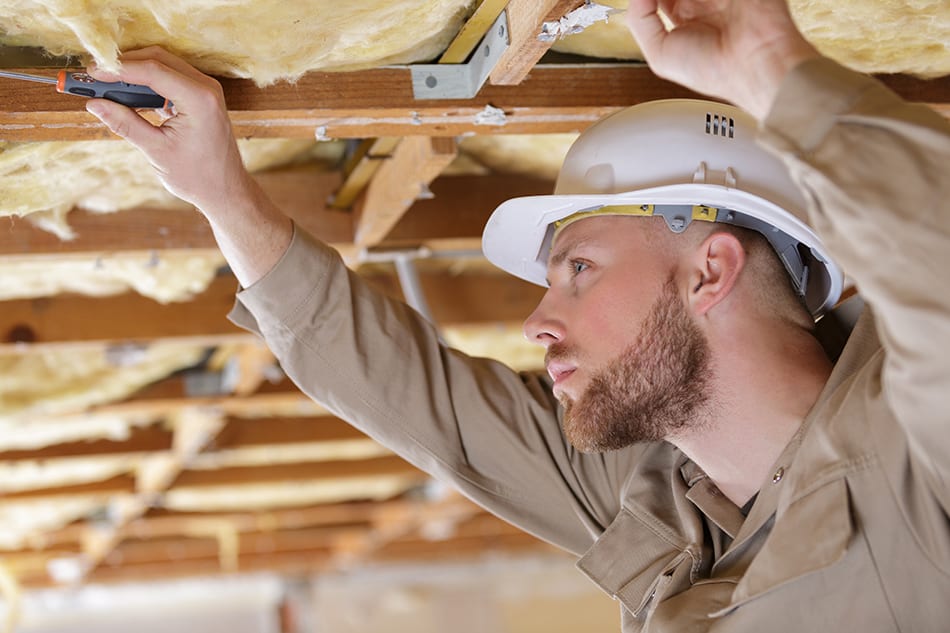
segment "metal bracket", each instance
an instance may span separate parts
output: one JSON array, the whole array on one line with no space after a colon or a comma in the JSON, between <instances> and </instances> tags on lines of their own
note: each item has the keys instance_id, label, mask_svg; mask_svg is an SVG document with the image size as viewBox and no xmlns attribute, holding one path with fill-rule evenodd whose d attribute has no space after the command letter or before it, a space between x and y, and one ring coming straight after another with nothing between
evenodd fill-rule
<instances>
[{"instance_id":1,"label":"metal bracket","mask_svg":"<svg viewBox=\"0 0 950 633\"><path fill-rule=\"evenodd\" d=\"M501 57L510 46L507 9L499 15L467 62L463 64L423 64L410 66L414 98L419 100L428 99L465 99L474 97L478 92Z\"/></svg>"}]
</instances>

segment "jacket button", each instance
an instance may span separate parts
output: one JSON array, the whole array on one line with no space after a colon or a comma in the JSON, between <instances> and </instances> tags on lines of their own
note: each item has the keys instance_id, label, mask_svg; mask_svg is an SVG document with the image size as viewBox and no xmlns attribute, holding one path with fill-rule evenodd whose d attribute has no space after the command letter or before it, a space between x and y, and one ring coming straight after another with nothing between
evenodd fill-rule
<instances>
[{"instance_id":1,"label":"jacket button","mask_svg":"<svg viewBox=\"0 0 950 633\"><path fill-rule=\"evenodd\" d=\"M772 484L776 484L780 482L784 476L785 471L783 467L779 467L773 475L772 480Z\"/></svg>"}]
</instances>

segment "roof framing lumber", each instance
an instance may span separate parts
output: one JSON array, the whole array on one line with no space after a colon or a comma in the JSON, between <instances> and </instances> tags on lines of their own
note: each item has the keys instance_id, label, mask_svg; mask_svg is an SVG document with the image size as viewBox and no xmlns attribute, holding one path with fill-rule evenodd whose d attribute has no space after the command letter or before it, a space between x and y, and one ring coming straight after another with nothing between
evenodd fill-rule
<instances>
[{"instance_id":1,"label":"roof framing lumber","mask_svg":"<svg viewBox=\"0 0 950 633\"><path fill-rule=\"evenodd\" d=\"M663 98L696 97L695 93L656 77L646 66L635 64L538 65L519 86L487 86L472 100L416 101L412 95L409 68L387 68L345 73L310 73L294 84L284 83L261 89L247 80L223 79L231 116L238 137L357 138L414 135L452 136L468 133L543 133L579 131L617 109L640 102ZM41 84L17 85L17 89L0 92L0 139L12 141L113 139L105 127L84 111L81 100L65 98ZM901 75L881 76L882 81L907 99L928 104L950 118L950 77L927 80ZM501 109L507 114L503 124L484 125L477 118L488 104Z\"/></svg>"},{"instance_id":2,"label":"roof framing lumber","mask_svg":"<svg viewBox=\"0 0 950 633\"><path fill-rule=\"evenodd\" d=\"M408 136L401 140L389 158L382 163L369 183L364 196L355 213L354 242L358 248L378 245L417 199L433 196L430 185L458 154L457 145L453 139L440 137Z\"/></svg>"},{"instance_id":3,"label":"roof framing lumber","mask_svg":"<svg viewBox=\"0 0 950 633\"><path fill-rule=\"evenodd\" d=\"M405 476L425 480L426 475L400 458L393 456L376 457L376 458L259 466L240 466L209 470L183 470L169 487L168 490L183 490L187 488L253 485L270 483L331 480L396 476ZM30 500L50 500L64 497L79 498L107 498L118 495L134 495L138 490L136 477L126 474L121 474L101 480L73 485L9 492L3 495L0 504Z\"/></svg>"},{"instance_id":4,"label":"roof framing lumber","mask_svg":"<svg viewBox=\"0 0 950 633\"><path fill-rule=\"evenodd\" d=\"M410 70L405 66L341 73L310 72L294 84L280 83L262 89L249 80L222 79L232 122L239 137L354 138L415 135L452 136L466 134L577 132L620 108L654 99L696 97L695 93L655 76L644 64L537 65L519 86L486 86L471 100L415 100L412 94ZM83 100L59 95L45 85L18 81L14 89L0 90L0 139L11 141L72 140L114 139L105 127L84 110ZM885 83L908 100L932 104L946 116L950 116L950 77L926 80L900 75L880 77ZM504 123L483 124L478 117L488 104L505 111ZM49 74L49 69L22 69L28 72Z\"/></svg>"},{"instance_id":5,"label":"roof framing lumber","mask_svg":"<svg viewBox=\"0 0 950 633\"><path fill-rule=\"evenodd\" d=\"M229 524L238 532L277 531L319 527L338 527L369 526L377 521L379 517L395 513L413 516L427 516L431 517L454 516L477 517L485 511L460 495L453 495L448 501L444 500L435 504L401 499L377 502L357 501L260 512L184 513L153 509L148 515L136 519L121 528L123 539L150 539L167 538L195 533L195 526L214 524ZM70 550L79 544L85 526L79 522L45 534L43 550ZM498 521L493 516L485 514L486 518Z\"/></svg>"},{"instance_id":6,"label":"roof framing lumber","mask_svg":"<svg viewBox=\"0 0 950 633\"><path fill-rule=\"evenodd\" d=\"M249 484L260 484L296 481L333 480L381 476L401 476L408 475L424 480L427 476L401 458L394 456L385 456L366 459L325 461L285 465L281 464L262 466L240 466L208 470L184 470L173 483L171 489L180 490L191 487L237 486Z\"/></svg>"},{"instance_id":7,"label":"roof framing lumber","mask_svg":"<svg viewBox=\"0 0 950 633\"><path fill-rule=\"evenodd\" d=\"M104 253L121 251L217 248L207 220L196 211L163 209L143 207L110 214L100 214L74 209L67 218L77 237L70 241L64 241L21 218L0 219L0 256L18 255L31 257L71 253ZM489 175L485 176L445 176L435 179L429 187L433 197L416 201L379 246L425 246L438 251L437 244L462 239L477 241L492 210L500 203L512 197L551 193L552 182L516 175ZM277 206L307 232L349 254L353 253L353 215L333 208L325 202L340 185L340 174L313 167L294 167L257 174L255 178Z\"/></svg>"},{"instance_id":8,"label":"roof framing lumber","mask_svg":"<svg viewBox=\"0 0 950 633\"><path fill-rule=\"evenodd\" d=\"M382 137L378 138L364 139L359 145L343 167L344 181L340 187L330 198L330 206L336 209L349 210L366 187L384 161L390 158L402 139L397 137Z\"/></svg>"},{"instance_id":9,"label":"roof framing lumber","mask_svg":"<svg viewBox=\"0 0 950 633\"><path fill-rule=\"evenodd\" d=\"M485 35L488 29L495 21L508 3L508 0L482 0L475 11L440 57L437 63L448 64L456 64L465 62L468 57Z\"/></svg>"},{"instance_id":10,"label":"roof framing lumber","mask_svg":"<svg viewBox=\"0 0 950 633\"><path fill-rule=\"evenodd\" d=\"M491 72L488 80L495 85L516 85L524 81L535 65L554 42L538 40L544 22L556 21L571 11L584 4L584 0L511 0L507 7L510 43L509 47Z\"/></svg>"},{"instance_id":11,"label":"roof framing lumber","mask_svg":"<svg viewBox=\"0 0 950 633\"><path fill-rule=\"evenodd\" d=\"M643 65L594 65L536 66L529 77L518 86L485 86L474 99L416 100L412 93L410 68L396 67L341 73L310 72L295 83L279 83L262 89L248 79L221 79L231 117L238 137L355 138L416 135L453 136L468 133L542 133L580 131L600 118L627 105L656 98L695 96L690 91L658 78ZM90 140L114 138L104 126L84 110L83 100L59 95L45 85L17 82L15 89L0 91L0 139L14 141L65 140ZM505 121L486 125L478 118L488 104L505 111ZM23 69L40 75L50 70Z\"/></svg>"},{"instance_id":12,"label":"roof framing lumber","mask_svg":"<svg viewBox=\"0 0 950 633\"><path fill-rule=\"evenodd\" d=\"M60 295L46 298L3 301L0 313L0 349L24 351L24 343L39 351L46 345L57 345L127 341L189 341L210 346L244 340L252 336L225 318L233 305L237 281L229 274L217 276L201 295L188 302L161 305L143 296L131 293L108 297L89 297L77 295ZM541 288L509 276L490 272L467 273L458 275L422 271L420 275L422 286L436 321L443 325L521 320L534 309L542 294ZM394 274L373 274L366 277L371 283L391 296L400 297L398 281Z\"/></svg>"}]
</instances>

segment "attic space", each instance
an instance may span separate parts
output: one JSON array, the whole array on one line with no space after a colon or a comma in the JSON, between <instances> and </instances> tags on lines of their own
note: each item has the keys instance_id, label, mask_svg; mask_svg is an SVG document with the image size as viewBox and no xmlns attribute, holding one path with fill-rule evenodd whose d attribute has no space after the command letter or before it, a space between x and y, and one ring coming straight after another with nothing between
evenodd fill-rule
<instances>
[{"instance_id":1,"label":"attic space","mask_svg":"<svg viewBox=\"0 0 950 633\"><path fill-rule=\"evenodd\" d=\"M201 214L166 191L143 155L87 114L82 97L57 93L53 85L0 77L0 600L6 632L159 630L279 633L466 630L505 633L617 630L616 605L574 571L572 558L484 511L336 417L298 390L260 340L227 320L238 285ZM374 0L346 3L328 0L6 0L0 7L0 70L54 78L60 70L79 71L89 63L117 70L121 52L158 44L221 81L242 158L263 190L300 227L337 249L354 273L425 314L450 346L527 371L544 371L544 349L525 341L521 326L544 290L499 272L482 257L480 234L491 211L507 198L550 193L567 149L582 130L613 111L646 100L693 95L651 74L623 21L623 0ZM790 0L795 21L815 47L849 67L879 76L897 92L950 117L950 4L945 0ZM417 94L413 76L435 66L470 83L476 55L498 55L467 93ZM504 50L477 48L498 24L506 25Z\"/></svg>"}]
</instances>

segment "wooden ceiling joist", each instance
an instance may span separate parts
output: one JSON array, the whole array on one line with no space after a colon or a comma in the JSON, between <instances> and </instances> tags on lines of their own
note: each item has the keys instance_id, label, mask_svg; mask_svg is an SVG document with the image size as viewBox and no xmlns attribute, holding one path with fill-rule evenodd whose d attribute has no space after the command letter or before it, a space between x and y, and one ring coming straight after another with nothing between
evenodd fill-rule
<instances>
[{"instance_id":1,"label":"wooden ceiling joist","mask_svg":"<svg viewBox=\"0 0 950 633\"><path fill-rule=\"evenodd\" d=\"M448 64L464 63L471 53L482 39L489 28L508 4L508 0L482 0L475 11L440 57L437 63Z\"/></svg>"},{"instance_id":2,"label":"wooden ceiling joist","mask_svg":"<svg viewBox=\"0 0 950 633\"><path fill-rule=\"evenodd\" d=\"M156 341L188 341L195 344L213 346L229 342L248 340L252 335L232 324L226 317L233 304L237 283L231 274L217 276L207 289L192 301L162 305L138 294L129 293L108 297L89 297L77 295L60 295L46 298L5 301L0 316L0 351L6 347L24 352L24 342L39 352L44 346L129 341L144 343ZM458 274L424 271L419 274L435 320L444 325L520 321L534 309L542 293L542 289L512 277L489 272ZM398 282L393 275L380 273L366 276L372 284L393 296L400 297Z\"/></svg>"},{"instance_id":3,"label":"wooden ceiling joist","mask_svg":"<svg viewBox=\"0 0 950 633\"><path fill-rule=\"evenodd\" d=\"M429 186L443 170L453 161L457 154L456 142L449 138L418 136L410 136L401 140L389 158L382 163L369 184L364 197L355 212L354 242L357 247L364 248L378 245L409 209L417 199L434 196Z\"/></svg>"},{"instance_id":4,"label":"wooden ceiling joist","mask_svg":"<svg viewBox=\"0 0 950 633\"><path fill-rule=\"evenodd\" d=\"M236 136L248 138L362 138L412 135L453 136L468 134L572 132L582 130L600 118L627 105L650 99L693 96L691 92L655 77L644 65L594 65L536 66L519 86L486 86L472 99L418 100L413 97L409 67L393 67L343 73L310 72L295 83L281 83L261 88L244 79L221 79ZM68 140L114 139L105 127L84 110L83 100L57 94L46 85L17 82L14 89L0 91L0 137L10 141ZM482 115L488 105L504 110L505 119L486 122ZM50 71L22 69L36 74Z\"/></svg>"},{"instance_id":5,"label":"wooden ceiling joist","mask_svg":"<svg viewBox=\"0 0 950 633\"><path fill-rule=\"evenodd\" d=\"M417 100L412 96L410 69L397 67L342 73L309 73L293 84L282 83L260 88L247 79L222 79L231 118L239 138L358 138L417 135L448 136L471 134L579 132L606 115L630 105L656 99L696 97L695 93L656 77L645 65L625 64L537 65L518 86L485 85L475 98L464 100ZM105 127L84 110L83 100L60 95L46 85L18 82L0 92L0 138L10 141L113 139ZM932 105L950 117L950 77L927 80L900 75L881 77L884 82L907 99ZM504 121L485 122L481 116L488 105L504 110ZM34 69L21 69L30 72L47 72Z\"/></svg>"},{"instance_id":6,"label":"wooden ceiling joist","mask_svg":"<svg viewBox=\"0 0 950 633\"><path fill-rule=\"evenodd\" d=\"M227 524L239 532L267 532L319 527L367 527L377 523L380 516L396 513L421 517L450 516L476 517L485 512L462 496L454 495L450 500L434 503L401 499L377 502L357 501L261 512L187 513L156 509L122 527L121 534L123 539L154 539L188 535L195 532L198 526ZM84 527L81 523L76 523L46 534L44 549L72 550L80 542Z\"/></svg>"},{"instance_id":7,"label":"wooden ceiling joist","mask_svg":"<svg viewBox=\"0 0 950 633\"><path fill-rule=\"evenodd\" d=\"M488 80L494 85L514 86L523 82L553 42L540 40L543 23L551 21L556 21L571 11L584 4L584 0L511 0L507 6L510 45L491 73Z\"/></svg>"},{"instance_id":8,"label":"wooden ceiling joist","mask_svg":"<svg viewBox=\"0 0 950 633\"><path fill-rule=\"evenodd\" d=\"M306 481L352 479L379 476L413 476L425 479L425 475L399 457L386 456L367 459L341 460L295 464L282 464L259 466L247 466L224 468L209 470L184 470L172 485L175 489L180 490L192 487L238 486L242 485Z\"/></svg>"},{"instance_id":9,"label":"wooden ceiling joist","mask_svg":"<svg viewBox=\"0 0 950 633\"><path fill-rule=\"evenodd\" d=\"M386 159L390 158L401 140L397 137L382 137L362 140L352 155L347 160L343 167L344 182L340 187L330 198L329 205L334 209L349 210L369 183L376 172Z\"/></svg>"},{"instance_id":10,"label":"wooden ceiling joist","mask_svg":"<svg viewBox=\"0 0 950 633\"><path fill-rule=\"evenodd\" d=\"M367 459L347 460L223 468L214 470L184 470L171 485L176 490L200 487L236 486L275 483L349 479L396 476L418 477L421 481L426 478L421 472L398 457L388 456ZM64 497L81 498L107 498L113 496L135 494L138 490L136 477L128 474L120 474L103 480L71 485L4 493L0 503L59 499Z\"/></svg>"},{"instance_id":11,"label":"wooden ceiling joist","mask_svg":"<svg viewBox=\"0 0 950 633\"><path fill-rule=\"evenodd\" d=\"M78 237L64 242L51 233L37 228L24 218L0 219L0 256L20 256L33 257L72 253L100 253L173 249L208 249L216 247L209 225L196 211L153 208L137 208L111 214L99 214L76 209L69 214L68 221ZM548 181L516 175L489 175L485 176L452 176L437 178L429 187L433 198L417 200L380 245L384 247L419 246L427 245L437 250L438 243L467 241L477 246L484 225L495 206L512 197L551 193L554 185ZM351 254L353 250L353 215L331 208L325 201L340 185L340 174L309 167L301 167L263 173L255 176L266 192L282 210L309 233Z\"/></svg>"}]
</instances>

